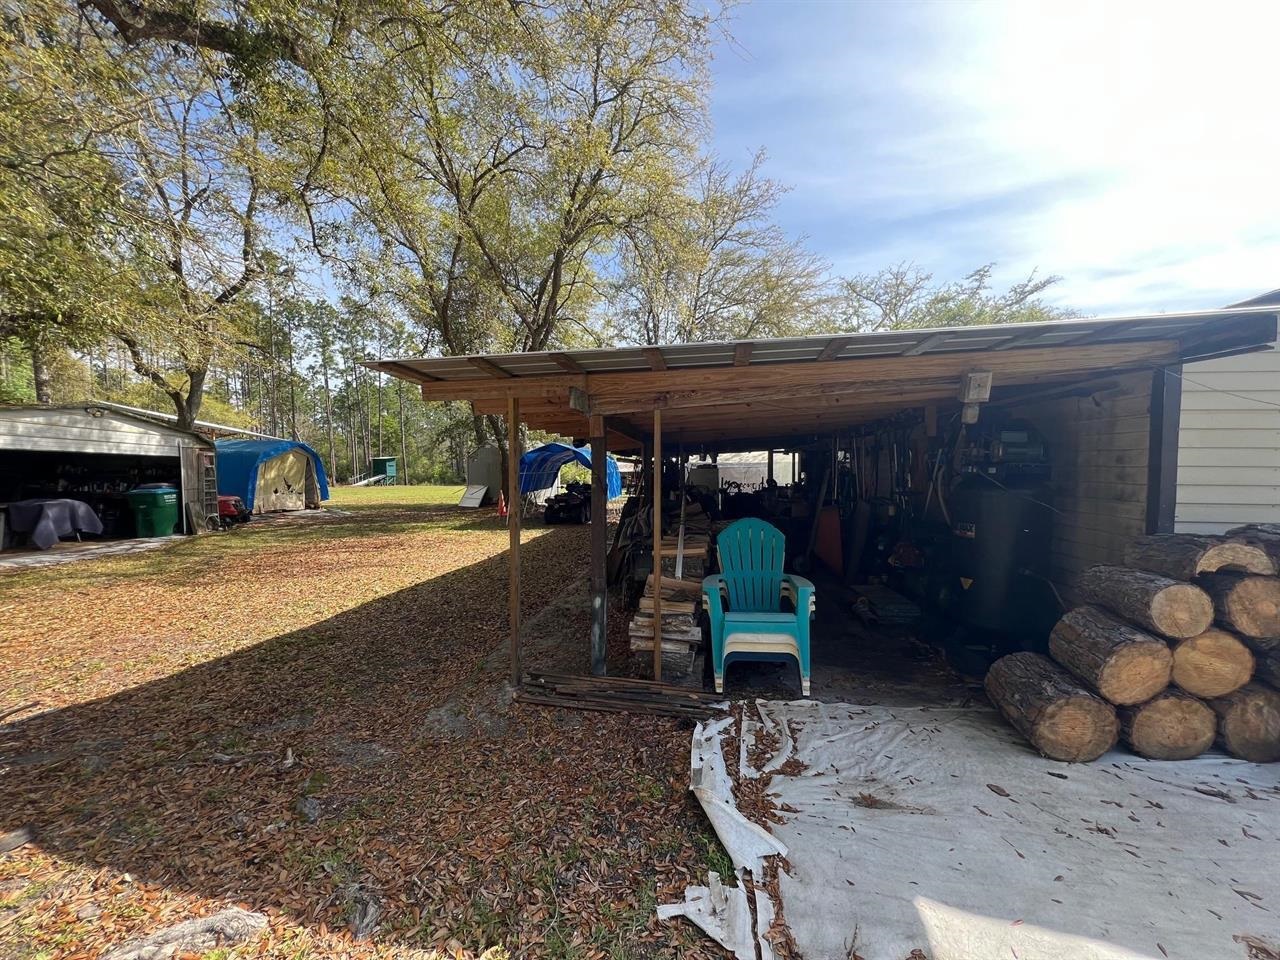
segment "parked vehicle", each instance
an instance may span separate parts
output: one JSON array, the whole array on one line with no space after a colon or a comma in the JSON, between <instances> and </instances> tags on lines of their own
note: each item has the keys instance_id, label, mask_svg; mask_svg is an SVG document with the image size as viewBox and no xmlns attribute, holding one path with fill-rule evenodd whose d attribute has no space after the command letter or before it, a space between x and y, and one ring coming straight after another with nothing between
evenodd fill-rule
<instances>
[{"instance_id":1,"label":"parked vehicle","mask_svg":"<svg viewBox=\"0 0 1280 960\"><path fill-rule=\"evenodd\" d=\"M241 497L234 495L218 495L218 504L219 520L223 529L228 529L236 524L248 522L252 514L246 507Z\"/></svg>"},{"instance_id":2,"label":"parked vehicle","mask_svg":"<svg viewBox=\"0 0 1280 960\"><path fill-rule=\"evenodd\" d=\"M548 499L544 509L544 521L548 524L583 524L590 521L591 513L591 484L575 481L570 481L563 492Z\"/></svg>"}]
</instances>

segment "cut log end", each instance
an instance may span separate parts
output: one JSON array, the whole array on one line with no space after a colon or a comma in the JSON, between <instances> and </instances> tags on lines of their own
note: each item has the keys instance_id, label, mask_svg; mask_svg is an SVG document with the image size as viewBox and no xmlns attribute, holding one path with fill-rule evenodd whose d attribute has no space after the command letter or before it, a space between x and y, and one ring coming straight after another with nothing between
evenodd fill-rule
<instances>
[{"instance_id":1,"label":"cut log end","mask_svg":"<svg viewBox=\"0 0 1280 960\"><path fill-rule=\"evenodd\" d=\"M1053 759L1069 762L1087 762L1098 758L1115 744L1117 737L1117 719L1114 711L1109 705L1092 696L1079 696L1058 701L1045 711L1034 725L1031 740L1044 755Z\"/></svg>"},{"instance_id":2,"label":"cut log end","mask_svg":"<svg viewBox=\"0 0 1280 960\"><path fill-rule=\"evenodd\" d=\"M1144 632L1096 607L1087 605L1068 611L1053 629L1049 643L1050 653L1055 660L1111 703L1119 705L1137 704L1147 700L1167 687L1171 675L1172 655L1165 641Z\"/></svg>"},{"instance_id":3,"label":"cut log end","mask_svg":"<svg viewBox=\"0 0 1280 960\"><path fill-rule=\"evenodd\" d=\"M1207 629L1213 620L1213 604L1204 591L1191 584L1177 583L1160 590L1151 600L1151 617L1156 629L1168 637L1181 638L1195 636Z\"/></svg>"},{"instance_id":4,"label":"cut log end","mask_svg":"<svg viewBox=\"0 0 1280 960\"><path fill-rule=\"evenodd\" d=\"M1251 684L1227 696L1210 701L1210 705L1218 716L1218 734L1224 748L1232 755L1248 761L1262 763L1280 760L1280 692L1258 684Z\"/></svg>"},{"instance_id":5,"label":"cut log end","mask_svg":"<svg viewBox=\"0 0 1280 960\"><path fill-rule=\"evenodd\" d=\"M1103 670L1098 682L1098 690L1109 701L1118 705L1140 703L1162 690L1168 685L1171 674L1171 658L1168 647L1162 644L1158 647L1140 643L1126 645L1118 650Z\"/></svg>"},{"instance_id":6,"label":"cut log end","mask_svg":"<svg viewBox=\"0 0 1280 960\"><path fill-rule=\"evenodd\" d=\"M1141 705L1120 711L1122 737L1135 753L1151 759L1174 760L1189 759L1198 756L1211 746L1216 734L1217 718L1213 710L1200 700L1177 691L1167 691Z\"/></svg>"},{"instance_id":7,"label":"cut log end","mask_svg":"<svg viewBox=\"0 0 1280 960\"><path fill-rule=\"evenodd\" d=\"M1205 576L1201 581L1213 600L1218 620L1250 639L1268 641L1280 638L1280 578L1222 573Z\"/></svg>"},{"instance_id":8,"label":"cut log end","mask_svg":"<svg viewBox=\"0 0 1280 960\"><path fill-rule=\"evenodd\" d=\"M1254 672L1255 662L1252 652L1236 637L1227 631L1212 628L1199 635L1179 641L1173 645L1172 681L1183 690L1195 696L1209 698L1220 697L1239 689L1249 682Z\"/></svg>"}]
</instances>

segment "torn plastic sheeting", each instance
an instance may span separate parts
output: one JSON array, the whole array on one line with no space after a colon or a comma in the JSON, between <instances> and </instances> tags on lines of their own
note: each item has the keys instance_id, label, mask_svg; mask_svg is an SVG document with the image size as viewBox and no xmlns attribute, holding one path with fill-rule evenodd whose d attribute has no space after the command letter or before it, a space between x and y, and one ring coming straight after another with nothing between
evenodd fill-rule
<instances>
[{"instance_id":1,"label":"torn plastic sheeting","mask_svg":"<svg viewBox=\"0 0 1280 960\"><path fill-rule=\"evenodd\" d=\"M744 886L727 887L722 884L717 873L711 870L708 875L709 887L696 886L685 889L685 902L658 906L657 913L659 919L666 920L679 916L685 916L740 960L773 960L774 955L768 942L756 936L755 925ZM760 915L759 926L767 929L773 918L772 904L757 890L756 907Z\"/></svg>"},{"instance_id":2,"label":"torn plastic sheeting","mask_svg":"<svg viewBox=\"0 0 1280 960\"><path fill-rule=\"evenodd\" d=\"M733 722L733 717L726 717L705 725L700 723L694 731L691 755L691 789L701 804L718 837L728 853L737 871L750 870L754 876L761 876L765 857L775 855L786 856L787 847L770 833L741 814L734 804L731 781L725 765L721 743L722 732Z\"/></svg>"},{"instance_id":3,"label":"torn plastic sheeting","mask_svg":"<svg viewBox=\"0 0 1280 960\"><path fill-rule=\"evenodd\" d=\"M684 903L658 906L658 917L664 919L684 915L742 960L773 960L774 952L762 933L769 931L776 911L768 894L760 884L752 884L755 895L755 915L753 919L744 884L744 875L749 871L755 879L762 877L765 857L786 854L786 847L767 831L744 817L734 805L731 779L726 768L721 740L723 733L734 721L734 717L725 717L707 724L699 723L692 734L690 787L733 863L739 886L735 888L722 886L717 872L709 872L708 887L687 887Z\"/></svg>"}]
</instances>

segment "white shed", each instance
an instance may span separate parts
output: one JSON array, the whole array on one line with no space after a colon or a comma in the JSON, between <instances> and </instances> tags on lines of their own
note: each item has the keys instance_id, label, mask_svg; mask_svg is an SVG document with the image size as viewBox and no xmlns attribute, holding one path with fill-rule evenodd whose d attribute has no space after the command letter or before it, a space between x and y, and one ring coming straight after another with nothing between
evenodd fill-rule
<instances>
[{"instance_id":1,"label":"white shed","mask_svg":"<svg viewBox=\"0 0 1280 960\"><path fill-rule=\"evenodd\" d=\"M108 536L132 536L124 493L143 483L166 482L180 487L183 506L180 530L188 533L201 531L217 513L217 479L213 444L198 435L133 414L87 402L79 406L54 407L0 406L0 502L47 496L67 497L89 503L103 520Z\"/></svg>"},{"instance_id":2,"label":"white shed","mask_svg":"<svg viewBox=\"0 0 1280 960\"><path fill-rule=\"evenodd\" d=\"M1178 532L1219 533L1244 523L1280 523L1280 343L1270 350L1186 364L1182 372L1175 528ZM1248 302L1249 305L1280 302L1280 290Z\"/></svg>"}]
</instances>

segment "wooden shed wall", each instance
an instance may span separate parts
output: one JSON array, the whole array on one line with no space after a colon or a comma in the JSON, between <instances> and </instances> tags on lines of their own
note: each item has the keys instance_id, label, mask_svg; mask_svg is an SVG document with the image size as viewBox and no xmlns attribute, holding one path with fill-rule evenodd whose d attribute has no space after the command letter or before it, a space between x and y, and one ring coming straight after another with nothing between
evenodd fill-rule
<instances>
[{"instance_id":1,"label":"wooden shed wall","mask_svg":"<svg viewBox=\"0 0 1280 960\"><path fill-rule=\"evenodd\" d=\"M1093 564L1120 562L1127 541L1146 532L1152 373L1140 372L1117 377L1118 387L1098 394L1055 399L1019 407L1013 413L1030 421L1044 434L1051 450L1055 514L1051 569L1055 583L1069 590L1080 572Z\"/></svg>"},{"instance_id":2,"label":"wooden shed wall","mask_svg":"<svg viewBox=\"0 0 1280 960\"><path fill-rule=\"evenodd\" d=\"M1240 524L1254 522L1280 523L1280 349L1188 364L1183 369L1181 427L1179 441L1176 528L1181 533L1220 533Z\"/></svg>"}]
</instances>

